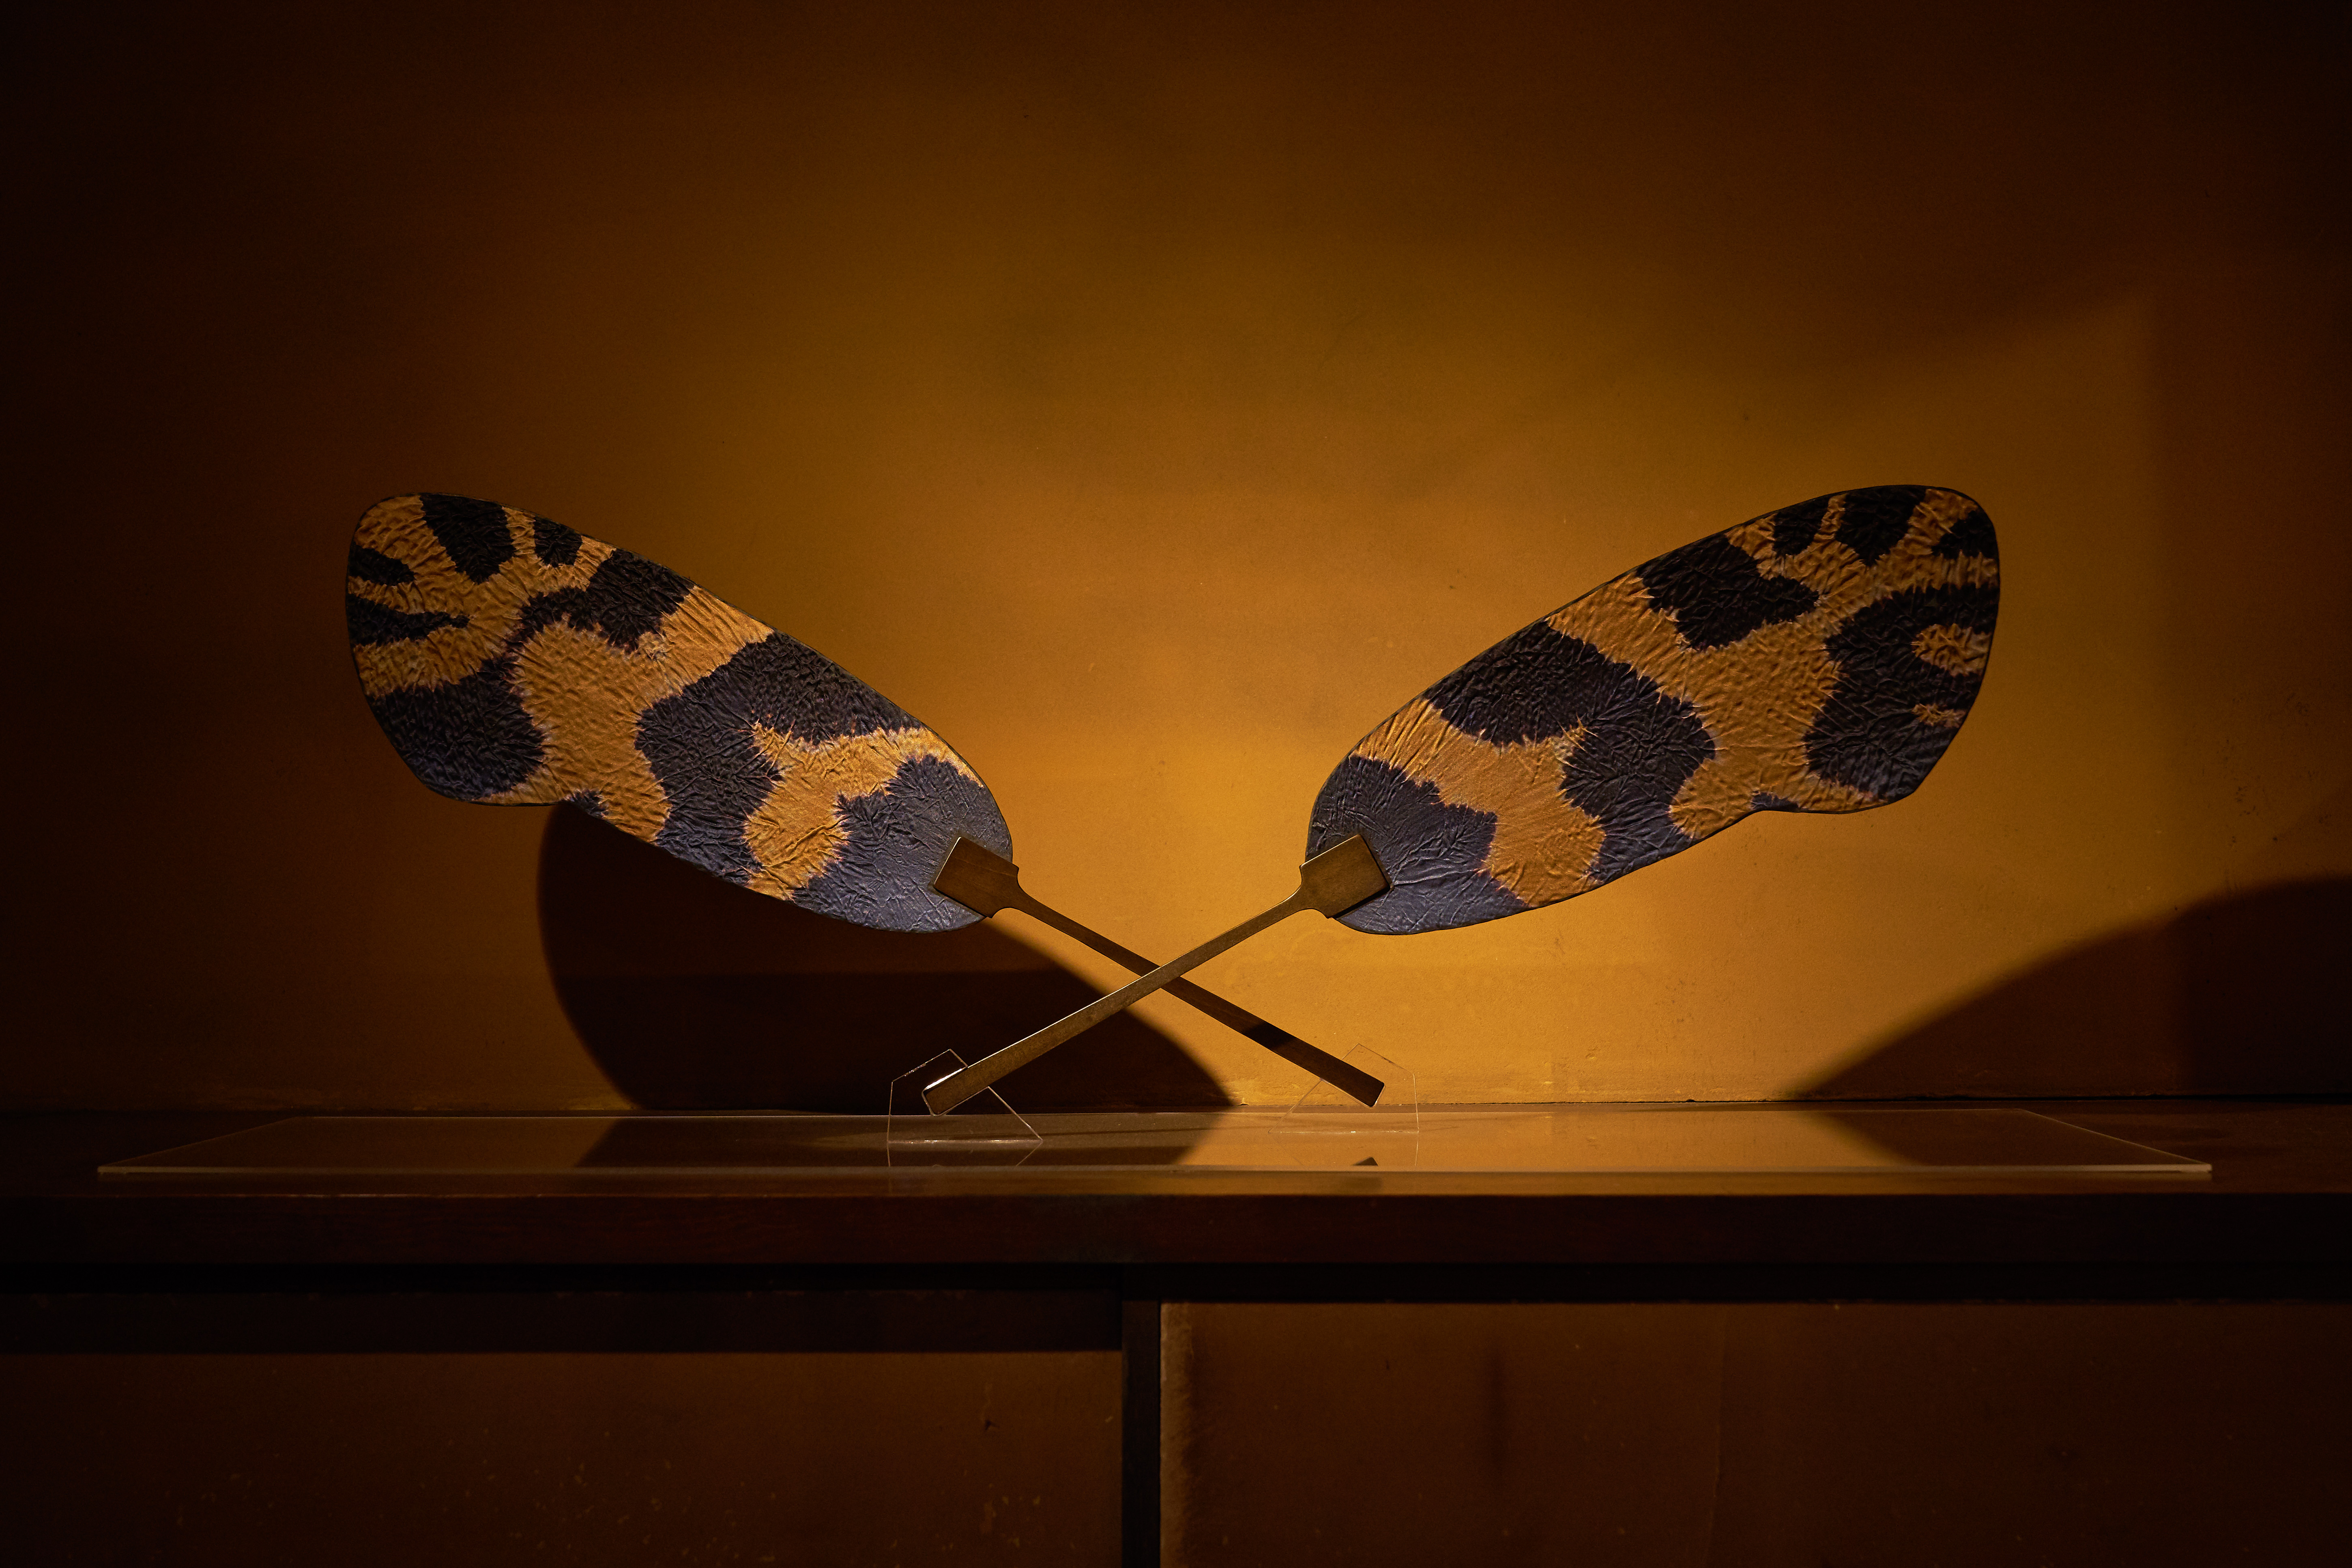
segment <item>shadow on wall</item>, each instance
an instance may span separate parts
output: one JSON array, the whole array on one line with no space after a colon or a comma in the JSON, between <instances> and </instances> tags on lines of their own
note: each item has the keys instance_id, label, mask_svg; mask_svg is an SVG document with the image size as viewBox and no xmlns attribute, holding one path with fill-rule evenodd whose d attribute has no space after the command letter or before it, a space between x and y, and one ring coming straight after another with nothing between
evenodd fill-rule
<instances>
[{"instance_id":1,"label":"shadow on wall","mask_svg":"<svg viewBox=\"0 0 2352 1568\"><path fill-rule=\"evenodd\" d=\"M725 882L567 805L552 810L541 850L539 900L543 946L562 1006L584 1044L618 1089L646 1109L777 1109L847 1113L882 1112L889 1079L946 1048L973 1058L1011 1042L1093 999L1096 988L989 921L945 933L887 933L828 919ZM1131 1014L1122 1014L1003 1080L1005 1097L1021 1110L1198 1108L1231 1104L1213 1079L1175 1043Z\"/></svg>"},{"instance_id":2,"label":"shadow on wall","mask_svg":"<svg viewBox=\"0 0 2352 1568\"><path fill-rule=\"evenodd\" d=\"M2352 877L2287 882L2195 905L2173 918L2106 936L2030 969L1796 1092L1799 1097L1868 1099L1950 1095L2000 1097L2346 1092L2352 1088L2352 1034L2346 1029L2342 979L2352 925Z\"/></svg>"}]
</instances>

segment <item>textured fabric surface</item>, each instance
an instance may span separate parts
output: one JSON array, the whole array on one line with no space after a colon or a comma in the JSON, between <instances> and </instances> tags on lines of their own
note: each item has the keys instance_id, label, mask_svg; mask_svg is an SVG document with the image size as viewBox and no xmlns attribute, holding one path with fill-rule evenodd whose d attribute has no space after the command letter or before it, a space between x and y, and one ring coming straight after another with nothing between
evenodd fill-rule
<instances>
[{"instance_id":1,"label":"textured fabric surface","mask_svg":"<svg viewBox=\"0 0 2352 1568\"><path fill-rule=\"evenodd\" d=\"M351 550L346 603L353 657L368 702L404 762L433 789L462 800L517 805L569 801L728 880L860 925L902 931L946 931L980 918L929 887L959 834L1010 857L1009 829L983 782L940 736L831 661L653 562L513 508L449 495L410 495L382 501L361 519Z\"/></svg>"},{"instance_id":2,"label":"textured fabric surface","mask_svg":"<svg viewBox=\"0 0 2352 1568\"><path fill-rule=\"evenodd\" d=\"M1991 521L1970 498L1946 489L1886 485L1813 499L1677 549L1608 582L1472 659L1383 721L1331 773L1314 807L1307 854L1362 833L1391 876L1391 889L1340 918L1360 931L1404 934L1465 925L1563 900L1687 847L1757 810L1850 812L1886 804L1915 791L1951 742L1980 688L1998 611L1999 557Z\"/></svg>"}]
</instances>

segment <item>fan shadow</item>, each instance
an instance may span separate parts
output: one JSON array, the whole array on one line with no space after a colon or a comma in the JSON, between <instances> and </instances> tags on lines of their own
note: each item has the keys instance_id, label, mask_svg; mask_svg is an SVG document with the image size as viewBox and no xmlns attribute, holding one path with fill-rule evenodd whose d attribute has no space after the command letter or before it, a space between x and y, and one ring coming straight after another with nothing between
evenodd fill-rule
<instances>
[{"instance_id":1,"label":"fan shadow","mask_svg":"<svg viewBox=\"0 0 2352 1568\"><path fill-rule=\"evenodd\" d=\"M990 921L946 933L887 933L832 920L726 882L565 805L551 811L541 844L538 895L543 949L561 1004L580 1037L617 1089L646 1109L765 1109L856 1114L883 1111L889 1080L947 1048L973 1060L1093 1000L1097 989ZM1177 1042L1126 1012L1003 1079L1004 1096L1021 1110L1205 1108L1233 1103Z\"/></svg>"},{"instance_id":2,"label":"fan shadow","mask_svg":"<svg viewBox=\"0 0 2352 1568\"><path fill-rule=\"evenodd\" d=\"M2352 919L2352 878L2331 877L2285 882L2193 905L2171 918L2115 932L2043 961L1795 1091L1805 1098L1881 1099L1930 1096L2006 1097L2326 1094L2352 1091L2352 1035L2346 1031L2340 974Z\"/></svg>"}]
</instances>

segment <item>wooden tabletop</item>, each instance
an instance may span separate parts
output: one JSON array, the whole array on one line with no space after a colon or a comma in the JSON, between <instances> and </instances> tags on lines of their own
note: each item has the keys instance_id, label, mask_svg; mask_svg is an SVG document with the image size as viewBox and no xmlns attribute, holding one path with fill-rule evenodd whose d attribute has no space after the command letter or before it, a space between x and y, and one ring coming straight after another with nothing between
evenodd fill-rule
<instances>
[{"instance_id":1,"label":"wooden tabletop","mask_svg":"<svg viewBox=\"0 0 2352 1568\"><path fill-rule=\"evenodd\" d=\"M13 1267L1058 1266L1140 1268L1360 1267L1384 1270L1499 1267L1984 1267L2352 1268L2352 1104L2342 1100L2031 1101L2030 1108L2096 1131L2211 1163L2211 1175L1609 1175L1507 1173L1047 1170L995 1173L879 1170L808 1176L155 1177L100 1179L99 1164L270 1121L277 1114L41 1114L0 1118L0 1264Z\"/></svg>"}]
</instances>

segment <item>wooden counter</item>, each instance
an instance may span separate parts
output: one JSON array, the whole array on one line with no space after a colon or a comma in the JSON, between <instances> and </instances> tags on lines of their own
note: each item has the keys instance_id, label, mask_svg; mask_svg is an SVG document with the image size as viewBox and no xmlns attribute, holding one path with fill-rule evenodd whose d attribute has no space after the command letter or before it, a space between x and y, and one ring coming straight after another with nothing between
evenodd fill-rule
<instances>
[{"instance_id":1,"label":"wooden counter","mask_svg":"<svg viewBox=\"0 0 2352 1568\"><path fill-rule=\"evenodd\" d=\"M1052 1169L996 1173L876 1170L813 1176L99 1177L99 1164L273 1121L272 1115L42 1115L0 1121L0 1321L16 1350L1120 1349L1126 1352L1122 1536L1128 1563L1157 1560L1161 1303L1174 1301L2352 1300L2352 1105L2338 1100L2035 1102L2032 1110L2211 1164L2210 1175L1650 1175Z\"/></svg>"}]
</instances>

